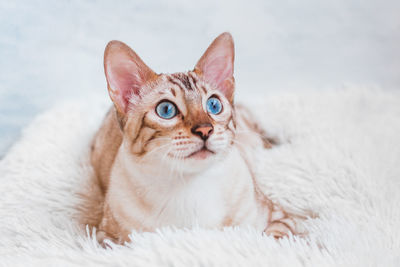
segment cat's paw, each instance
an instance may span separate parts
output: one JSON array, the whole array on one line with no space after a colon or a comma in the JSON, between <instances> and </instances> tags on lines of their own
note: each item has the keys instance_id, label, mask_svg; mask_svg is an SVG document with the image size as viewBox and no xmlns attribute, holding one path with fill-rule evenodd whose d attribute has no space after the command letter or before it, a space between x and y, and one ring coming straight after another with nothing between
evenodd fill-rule
<instances>
[{"instance_id":1,"label":"cat's paw","mask_svg":"<svg viewBox=\"0 0 400 267\"><path fill-rule=\"evenodd\" d=\"M119 243L117 238L112 237L105 232L100 230L96 232L96 238L99 244L104 248L113 248L110 246L110 242L117 244Z\"/></svg>"},{"instance_id":2,"label":"cat's paw","mask_svg":"<svg viewBox=\"0 0 400 267\"><path fill-rule=\"evenodd\" d=\"M288 218L286 218L286 219L278 221L274 221L270 223L268 227L264 231L266 235L272 236L276 239L281 239L279 238L288 237L291 233L292 235L296 234L295 229L294 221Z\"/></svg>"}]
</instances>

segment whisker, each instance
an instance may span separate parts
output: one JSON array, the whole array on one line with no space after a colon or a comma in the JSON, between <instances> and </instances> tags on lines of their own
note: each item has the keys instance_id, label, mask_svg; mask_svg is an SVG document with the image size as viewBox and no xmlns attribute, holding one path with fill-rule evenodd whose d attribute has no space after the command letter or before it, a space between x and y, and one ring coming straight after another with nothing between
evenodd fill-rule
<instances>
[{"instance_id":1,"label":"whisker","mask_svg":"<svg viewBox=\"0 0 400 267\"><path fill-rule=\"evenodd\" d=\"M155 153L158 152L163 149L171 145L169 144L165 144L163 145L162 145L146 153L139 161L139 163L142 163L146 158Z\"/></svg>"}]
</instances>

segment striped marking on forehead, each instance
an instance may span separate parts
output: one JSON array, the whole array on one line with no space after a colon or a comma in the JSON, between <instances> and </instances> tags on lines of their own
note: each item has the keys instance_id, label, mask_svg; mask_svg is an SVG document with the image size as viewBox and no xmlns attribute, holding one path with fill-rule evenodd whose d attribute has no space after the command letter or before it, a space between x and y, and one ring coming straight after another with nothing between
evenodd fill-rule
<instances>
[{"instance_id":1,"label":"striped marking on forehead","mask_svg":"<svg viewBox=\"0 0 400 267\"><path fill-rule=\"evenodd\" d=\"M194 86L191 85L193 84L190 80L189 76L187 74L181 73L175 73L171 75L171 76L180 82L186 90L193 90L195 89Z\"/></svg>"},{"instance_id":2,"label":"striped marking on forehead","mask_svg":"<svg viewBox=\"0 0 400 267\"><path fill-rule=\"evenodd\" d=\"M204 85L203 83L199 82L199 79L196 73L194 72L188 72L188 74L187 74L191 79L191 80L196 88L199 90L200 89L205 93L203 94L207 94L207 90Z\"/></svg>"},{"instance_id":3,"label":"striped marking on forehead","mask_svg":"<svg viewBox=\"0 0 400 267\"><path fill-rule=\"evenodd\" d=\"M196 74L192 72L188 72L186 73L177 73L171 74L167 76L168 81L179 87L182 91L188 92L191 91L195 91L200 92L200 88L205 94L207 92L204 86L198 86L198 78Z\"/></svg>"}]
</instances>

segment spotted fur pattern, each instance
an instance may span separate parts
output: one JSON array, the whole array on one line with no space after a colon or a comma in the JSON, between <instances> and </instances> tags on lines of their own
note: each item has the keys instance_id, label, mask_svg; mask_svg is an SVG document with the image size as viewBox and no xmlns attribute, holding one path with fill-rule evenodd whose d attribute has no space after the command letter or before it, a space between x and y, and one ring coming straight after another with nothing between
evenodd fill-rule
<instances>
[{"instance_id":1,"label":"spotted fur pattern","mask_svg":"<svg viewBox=\"0 0 400 267\"><path fill-rule=\"evenodd\" d=\"M115 105L107 115L93 142L91 159L96 178L104 198L102 205L103 212L98 220L98 238L100 242L107 238L120 243L129 239L130 230L151 231L163 226L220 228L224 227L245 225L254 227L276 237L282 237L290 232L295 233L295 223L279 206L272 203L259 189L252 170L252 150L258 147L272 147L262 130L254 120L250 112L243 107L233 105L233 77L222 81L208 79L205 74L210 67L201 59L197 66L203 66L192 71L169 74L154 74L143 66L134 77L123 78L139 82L145 77L146 81L135 91L128 96L122 89L124 84L115 82L115 74L106 72L111 97ZM157 105L166 99L174 104L179 112L172 119L162 119L156 112ZM222 111L215 115L207 112L206 104L209 97L216 97L222 104ZM224 43L233 46L230 35L223 34L210 46L205 55L212 52ZM209 125L213 128L207 139L201 138L192 131L196 125ZM134 70L144 63L126 47L118 43L118 54L123 48L135 61ZM117 69L117 75L126 73ZM214 65L220 59L213 58ZM120 88L114 89L116 83Z\"/></svg>"}]
</instances>

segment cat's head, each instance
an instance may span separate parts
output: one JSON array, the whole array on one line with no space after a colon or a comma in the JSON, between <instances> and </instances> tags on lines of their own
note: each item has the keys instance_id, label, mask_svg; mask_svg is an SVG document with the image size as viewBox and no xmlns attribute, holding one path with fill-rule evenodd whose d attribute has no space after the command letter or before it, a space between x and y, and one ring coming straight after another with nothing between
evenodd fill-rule
<instances>
[{"instance_id":1,"label":"cat's head","mask_svg":"<svg viewBox=\"0 0 400 267\"><path fill-rule=\"evenodd\" d=\"M137 161L141 160L151 164L155 167L177 168L184 171L196 171L225 156L233 143L235 126L233 102L234 88L233 68L234 60L234 45L230 33L223 33L215 39L197 63L192 71L169 74L157 74L148 67L130 47L120 41L111 41L105 49L104 64L109 94L115 106L120 126L123 132L123 144Z\"/></svg>"}]
</instances>

